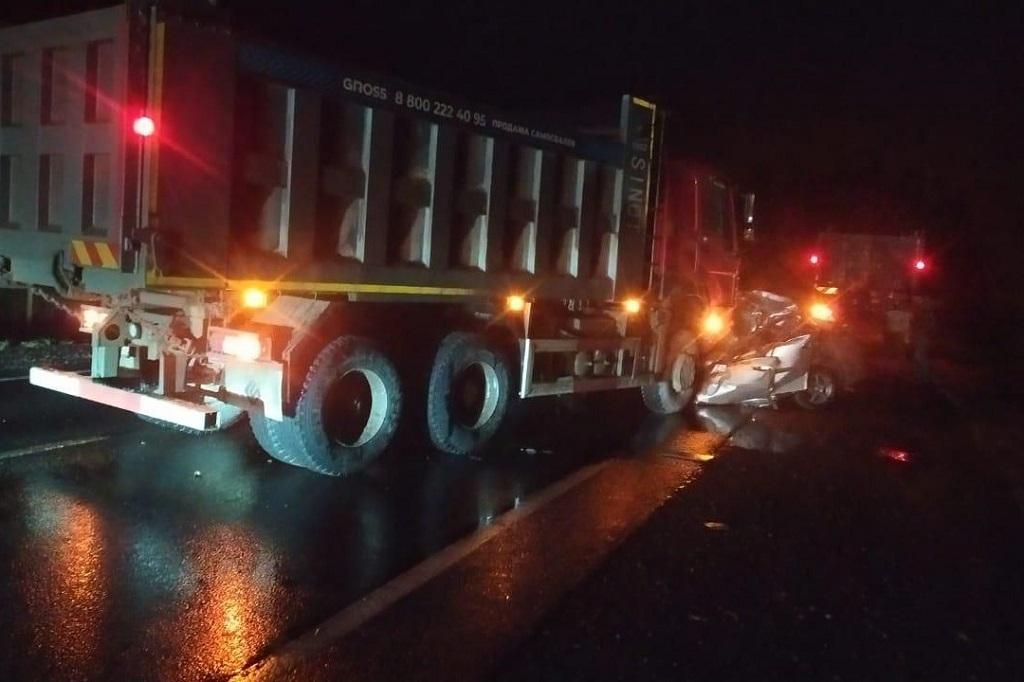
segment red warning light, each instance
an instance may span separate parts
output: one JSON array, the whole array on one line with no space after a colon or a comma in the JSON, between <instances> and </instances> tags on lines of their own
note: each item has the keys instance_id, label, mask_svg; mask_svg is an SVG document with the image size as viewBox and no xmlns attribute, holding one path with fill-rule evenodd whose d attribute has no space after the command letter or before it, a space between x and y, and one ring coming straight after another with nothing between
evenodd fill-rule
<instances>
[{"instance_id":1,"label":"red warning light","mask_svg":"<svg viewBox=\"0 0 1024 682\"><path fill-rule=\"evenodd\" d=\"M926 270L927 264L925 260L920 258L915 261L913 265L914 269L920 272Z\"/></svg>"},{"instance_id":2,"label":"red warning light","mask_svg":"<svg viewBox=\"0 0 1024 682\"><path fill-rule=\"evenodd\" d=\"M808 260L811 265L819 265L821 261L821 257L816 253L814 253L809 256Z\"/></svg>"},{"instance_id":3,"label":"red warning light","mask_svg":"<svg viewBox=\"0 0 1024 682\"><path fill-rule=\"evenodd\" d=\"M134 120L132 126L133 132L142 137L149 137L155 133L155 122L149 116L140 116Z\"/></svg>"}]
</instances>

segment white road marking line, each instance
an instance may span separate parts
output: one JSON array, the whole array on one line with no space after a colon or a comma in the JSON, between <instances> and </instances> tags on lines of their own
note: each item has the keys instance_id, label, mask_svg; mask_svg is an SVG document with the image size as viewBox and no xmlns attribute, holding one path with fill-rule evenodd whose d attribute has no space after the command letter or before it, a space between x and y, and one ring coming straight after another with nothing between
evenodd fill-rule
<instances>
[{"instance_id":1,"label":"white road marking line","mask_svg":"<svg viewBox=\"0 0 1024 682\"><path fill-rule=\"evenodd\" d=\"M108 440L109 436L102 435L76 439L71 439L54 443L42 444L0 453L0 461L67 448L101 441Z\"/></svg>"},{"instance_id":2,"label":"white road marking line","mask_svg":"<svg viewBox=\"0 0 1024 682\"><path fill-rule=\"evenodd\" d=\"M233 679L243 679L249 673L254 673L269 661L279 664L299 658L349 634L460 561L497 535L546 506L609 466L615 460L607 460L584 468L544 489L517 508L512 509L498 517L493 523L446 547L329 618L314 629L300 636L240 671Z\"/></svg>"}]
</instances>

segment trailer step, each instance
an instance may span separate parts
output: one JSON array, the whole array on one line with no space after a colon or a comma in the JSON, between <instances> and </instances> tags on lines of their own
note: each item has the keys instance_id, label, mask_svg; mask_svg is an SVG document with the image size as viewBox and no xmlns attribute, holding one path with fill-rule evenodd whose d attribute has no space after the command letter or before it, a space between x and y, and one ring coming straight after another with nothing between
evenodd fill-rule
<instances>
[{"instance_id":1,"label":"trailer step","mask_svg":"<svg viewBox=\"0 0 1024 682\"><path fill-rule=\"evenodd\" d=\"M35 367L31 367L29 375L30 384L164 421L202 431L219 428L219 414L215 407L172 398L142 394L100 383L88 377L71 372Z\"/></svg>"}]
</instances>

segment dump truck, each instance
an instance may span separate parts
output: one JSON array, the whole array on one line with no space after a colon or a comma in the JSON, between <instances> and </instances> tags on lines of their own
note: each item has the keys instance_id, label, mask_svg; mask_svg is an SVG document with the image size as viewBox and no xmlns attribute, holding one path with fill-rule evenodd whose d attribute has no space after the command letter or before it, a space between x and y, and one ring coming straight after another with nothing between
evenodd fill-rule
<instances>
[{"instance_id":1,"label":"dump truck","mask_svg":"<svg viewBox=\"0 0 1024 682\"><path fill-rule=\"evenodd\" d=\"M271 457L324 474L343 475L360 469L388 447L402 417L422 424L437 449L459 455L479 450L493 437L513 400L600 390L637 389L655 413L678 413L691 398L706 339L701 316L730 301L738 273L739 225L752 222L753 195L740 195L719 173L660 159L664 113L641 97L623 97L616 135L584 135L249 37L153 2L127 4L0 29L0 279L48 292L77 316L93 347L89 376L41 367L31 368L31 383L198 433L220 430L247 417L256 439ZM402 407L423 403L414 415Z\"/></svg>"}]
</instances>

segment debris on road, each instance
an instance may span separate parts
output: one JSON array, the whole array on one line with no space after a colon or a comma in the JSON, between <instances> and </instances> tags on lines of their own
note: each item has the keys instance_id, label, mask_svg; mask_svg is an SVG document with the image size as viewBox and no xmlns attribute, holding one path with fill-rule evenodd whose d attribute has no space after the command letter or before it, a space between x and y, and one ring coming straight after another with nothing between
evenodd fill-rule
<instances>
[{"instance_id":1,"label":"debris on road","mask_svg":"<svg viewBox=\"0 0 1024 682\"><path fill-rule=\"evenodd\" d=\"M44 366L72 370L89 368L91 347L87 344L56 342L51 339L39 339L13 343L5 339L0 339L0 373L4 375L26 373L31 366Z\"/></svg>"},{"instance_id":2,"label":"debris on road","mask_svg":"<svg viewBox=\"0 0 1024 682\"><path fill-rule=\"evenodd\" d=\"M879 456L894 462L903 463L910 463L911 459L910 453L901 449L888 446L881 446L878 451Z\"/></svg>"}]
</instances>

